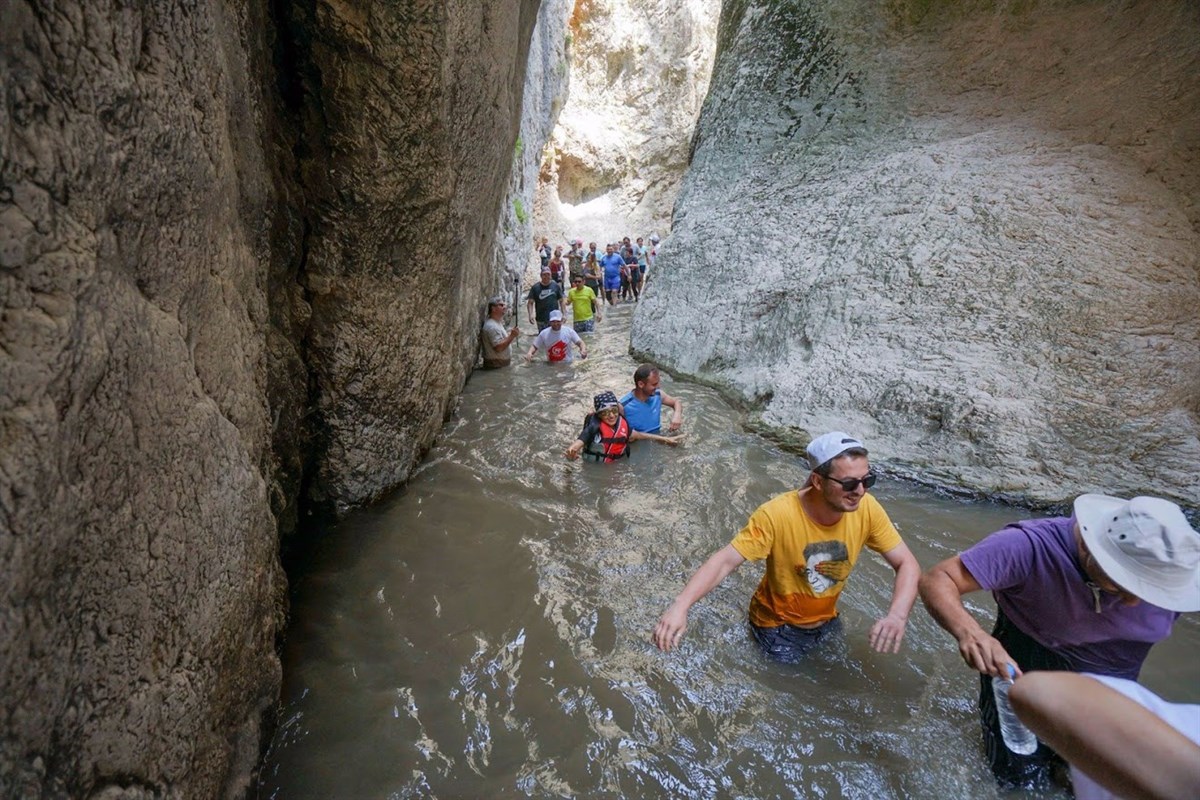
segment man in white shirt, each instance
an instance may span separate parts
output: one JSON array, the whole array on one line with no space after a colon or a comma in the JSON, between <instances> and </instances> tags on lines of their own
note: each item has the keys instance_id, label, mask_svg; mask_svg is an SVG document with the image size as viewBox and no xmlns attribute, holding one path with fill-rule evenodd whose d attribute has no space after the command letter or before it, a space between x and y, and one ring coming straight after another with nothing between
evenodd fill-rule
<instances>
[{"instance_id":1,"label":"man in white shirt","mask_svg":"<svg viewBox=\"0 0 1200 800\"><path fill-rule=\"evenodd\" d=\"M567 362L572 362L571 344L578 348L580 359L587 358L586 347L577 333L571 327L564 327L562 312L558 310L550 311L549 320L549 326L540 332L532 344L526 356L526 362L531 361L539 349L545 349L547 353L547 360L552 363Z\"/></svg>"}]
</instances>

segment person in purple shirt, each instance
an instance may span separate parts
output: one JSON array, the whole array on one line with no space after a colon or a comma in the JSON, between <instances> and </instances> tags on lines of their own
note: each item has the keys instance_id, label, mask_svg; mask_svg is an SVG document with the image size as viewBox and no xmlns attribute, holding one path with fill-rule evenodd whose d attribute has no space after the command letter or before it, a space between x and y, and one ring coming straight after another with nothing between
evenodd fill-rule
<instances>
[{"instance_id":1,"label":"person in purple shirt","mask_svg":"<svg viewBox=\"0 0 1200 800\"><path fill-rule=\"evenodd\" d=\"M1015 522L969 549L932 567L921 578L919 589L924 604L937 623L953 635L966 664L981 673L979 708L985 748L993 773L1004 787L1046 787L1059 756L1042 742L1030 756L1011 752L1001 737L991 678L1023 675L1024 671L1049 670L1084 672L1135 680L1152 645L1168 636L1180 612L1200 610L1200 535L1190 526L1177 504L1157 498L1139 497L1129 500L1089 493L1075 499L1073 516ZM962 603L962 595L981 590L991 590L997 605L997 620L989 636Z\"/></svg>"}]
</instances>

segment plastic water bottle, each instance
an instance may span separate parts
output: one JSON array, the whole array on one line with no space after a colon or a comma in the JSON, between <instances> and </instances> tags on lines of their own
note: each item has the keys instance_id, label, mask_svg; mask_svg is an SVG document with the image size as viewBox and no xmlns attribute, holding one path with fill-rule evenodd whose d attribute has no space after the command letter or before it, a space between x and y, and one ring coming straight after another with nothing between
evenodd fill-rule
<instances>
[{"instance_id":1,"label":"plastic water bottle","mask_svg":"<svg viewBox=\"0 0 1200 800\"><path fill-rule=\"evenodd\" d=\"M1022 755L1034 754L1038 746L1038 740L1035 734L1020 721L1012 707L1009 697L1009 690L1015 676L1015 667L1008 663L1009 678L993 677L992 684L1002 737L1007 748L1014 753Z\"/></svg>"}]
</instances>

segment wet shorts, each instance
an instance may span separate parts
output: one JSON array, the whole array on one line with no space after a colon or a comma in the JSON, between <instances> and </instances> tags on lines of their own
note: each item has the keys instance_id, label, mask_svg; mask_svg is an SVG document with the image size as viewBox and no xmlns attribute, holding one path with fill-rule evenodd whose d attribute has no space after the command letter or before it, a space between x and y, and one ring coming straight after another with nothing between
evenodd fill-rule
<instances>
[{"instance_id":1,"label":"wet shorts","mask_svg":"<svg viewBox=\"0 0 1200 800\"><path fill-rule=\"evenodd\" d=\"M572 327L577 333L588 332L594 332L594 317L581 321L574 321Z\"/></svg>"},{"instance_id":2,"label":"wet shorts","mask_svg":"<svg viewBox=\"0 0 1200 800\"><path fill-rule=\"evenodd\" d=\"M616 278L612 279L605 278L604 287L606 291L614 291L620 288L621 280L618 275Z\"/></svg>"},{"instance_id":3,"label":"wet shorts","mask_svg":"<svg viewBox=\"0 0 1200 800\"><path fill-rule=\"evenodd\" d=\"M817 628L803 628L786 624L774 627L761 627L750 624L753 635L766 657L783 663L797 663L803 660L810 651L828 639L841 634L842 624L839 617L835 617Z\"/></svg>"}]
</instances>

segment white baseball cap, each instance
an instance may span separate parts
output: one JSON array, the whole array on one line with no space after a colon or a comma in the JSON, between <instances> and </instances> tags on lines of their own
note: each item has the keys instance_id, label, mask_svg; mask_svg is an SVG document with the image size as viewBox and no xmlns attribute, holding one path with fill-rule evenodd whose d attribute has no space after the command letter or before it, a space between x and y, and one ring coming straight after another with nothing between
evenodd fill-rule
<instances>
[{"instance_id":1,"label":"white baseball cap","mask_svg":"<svg viewBox=\"0 0 1200 800\"><path fill-rule=\"evenodd\" d=\"M563 316L560 310L552 310L549 315L548 320L552 322L555 321L563 321Z\"/></svg>"},{"instance_id":2,"label":"white baseball cap","mask_svg":"<svg viewBox=\"0 0 1200 800\"><path fill-rule=\"evenodd\" d=\"M865 445L858 439L840 431L833 431L814 438L806 449L811 468L816 468L851 448L859 448L866 450Z\"/></svg>"},{"instance_id":3,"label":"white baseball cap","mask_svg":"<svg viewBox=\"0 0 1200 800\"><path fill-rule=\"evenodd\" d=\"M1171 611L1188 612L1200 611L1200 533L1191 527L1178 505L1164 499L1141 496L1130 500L1099 494L1084 494L1074 500L1074 511L1084 541L1096 562L1116 584L1144 601Z\"/></svg>"}]
</instances>

